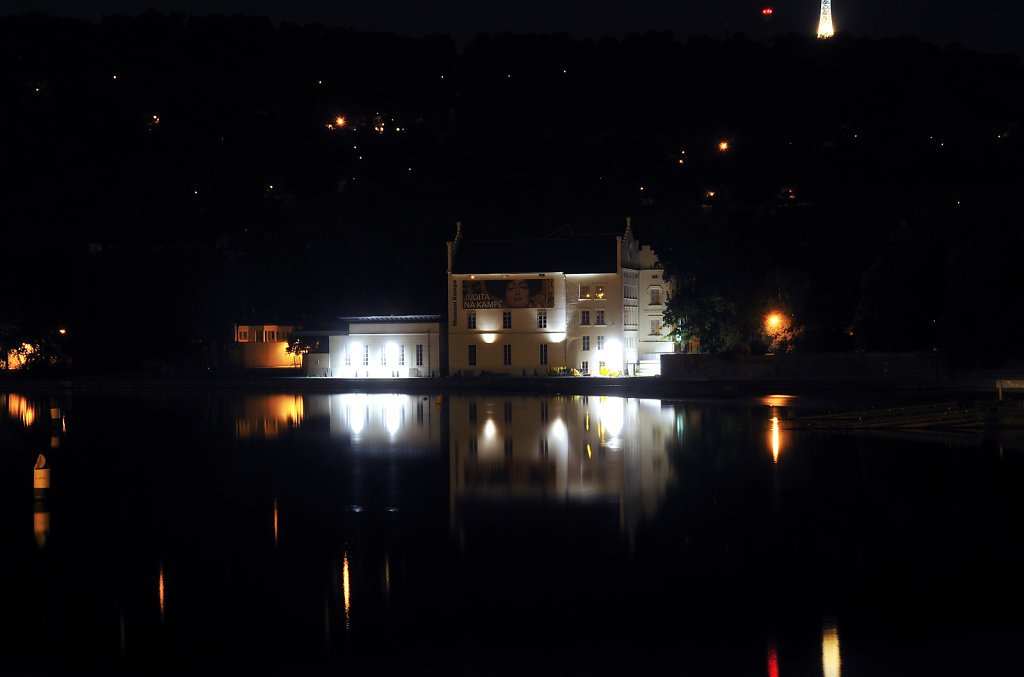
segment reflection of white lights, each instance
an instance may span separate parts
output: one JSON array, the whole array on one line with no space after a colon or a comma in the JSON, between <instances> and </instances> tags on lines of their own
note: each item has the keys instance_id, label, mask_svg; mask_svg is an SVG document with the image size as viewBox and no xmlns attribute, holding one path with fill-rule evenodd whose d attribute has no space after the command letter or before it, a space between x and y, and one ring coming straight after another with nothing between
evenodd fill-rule
<instances>
[{"instance_id":1,"label":"reflection of white lights","mask_svg":"<svg viewBox=\"0 0 1024 677\"><path fill-rule=\"evenodd\" d=\"M363 430L367 413L366 410L366 404L362 396L356 396L350 404L348 410L349 427L353 435L359 435Z\"/></svg>"},{"instance_id":2,"label":"reflection of white lights","mask_svg":"<svg viewBox=\"0 0 1024 677\"><path fill-rule=\"evenodd\" d=\"M484 343L491 344L496 340L498 334L492 333L485 333L480 335L481 339Z\"/></svg>"},{"instance_id":3,"label":"reflection of white lights","mask_svg":"<svg viewBox=\"0 0 1024 677\"><path fill-rule=\"evenodd\" d=\"M622 398L614 397L601 397L597 405L597 411L600 423L603 427L606 435L613 438L619 436L623 426L624 420L624 402Z\"/></svg>"},{"instance_id":4,"label":"reflection of white lights","mask_svg":"<svg viewBox=\"0 0 1024 677\"><path fill-rule=\"evenodd\" d=\"M384 410L384 420L385 426L389 434L393 436L397 434L400 428L401 418L401 405L397 396L395 396L386 403Z\"/></svg>"},{"instance_id":5,"label":"reflection of white lights","mask_svg":"<svg viewBox=\"0 0 1024 677\"><path fill-rule=\"evenodd\" d=\"M833 624L823 627L822 638L822 668L824 677L840 677L841 665L840 648L837 627Z\"/></svg>"},{"instance_id":6,"label":"reflection of white lights","mask_svg":"<svg viewBox=\"0 0 1024 677\"><path fill-rule=\"evenodd\" d=\"M493 420L489 418L485 423L484 428L484 434L486 439L491 440L495 438L496 434L496 428L495 424Z\"/></svg>"},{"instance_id":7,"label":"reflection of white lights","mask_svg":"<svg viewBox=\"0 0 1024 677\"><path fill-rule=\"evenodd\" d=\"M563 441L567 439L567 427L564 421L560 417L551 424L550 433L551 437L559 441Z\"/></svg>"}]
</instances>

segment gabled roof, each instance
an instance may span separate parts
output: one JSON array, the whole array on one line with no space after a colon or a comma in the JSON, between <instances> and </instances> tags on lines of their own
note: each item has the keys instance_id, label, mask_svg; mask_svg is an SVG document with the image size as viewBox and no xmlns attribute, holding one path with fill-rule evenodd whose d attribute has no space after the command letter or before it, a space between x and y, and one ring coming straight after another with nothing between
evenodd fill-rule
<instances>
[{"instance_id":1,"label":"gabled roof","mask_svg":"<svg viewBox=\"0 0 1024 677\"><path fill-rule=\"evenodd\" d=\"M585 273L613 273L617 271L618 255L615 235L580 235L564 238L522 240L460 240L452 266L454 274L520 273L558 272L574 274Z\"/></svg>"}]
</instances>

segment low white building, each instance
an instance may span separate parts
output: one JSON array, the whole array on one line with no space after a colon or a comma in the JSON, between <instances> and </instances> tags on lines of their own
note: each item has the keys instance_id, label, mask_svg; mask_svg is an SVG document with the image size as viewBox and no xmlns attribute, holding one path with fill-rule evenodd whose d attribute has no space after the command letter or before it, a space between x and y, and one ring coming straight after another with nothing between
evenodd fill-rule
<instances>
[{"instance_id":1,"label":"low white building","mask_svg":"<svg viewBox=\"0 0 1024 677\"><path fill-rule=\"evenodd\" d=\"M441 328L440 317L436 315L406 315L402 316L369 316L340 318L344 328L328 332L314 332L318 334L327 334L327 350L312 350L303 356L306 375L342 378L399 378L436 376L440 374L441 341L440 332Z\"/></svg>"},{"instance_id":2,"label":"low white building","mask_svg":"<svg viewBox=\"0 0 1024 677\"><path fill-rule=\"evenodd\" d=\"M448 243L448 360L450 373L458 375L504 374L533 376L572 370L591 375L660 374L660 353L675 349L660 321L668 289L653 250L636 243L628 221L623 235L586 235L541 240L491 241L463 240L460 227L454 241Z\"/></svg>"}]
</instances>

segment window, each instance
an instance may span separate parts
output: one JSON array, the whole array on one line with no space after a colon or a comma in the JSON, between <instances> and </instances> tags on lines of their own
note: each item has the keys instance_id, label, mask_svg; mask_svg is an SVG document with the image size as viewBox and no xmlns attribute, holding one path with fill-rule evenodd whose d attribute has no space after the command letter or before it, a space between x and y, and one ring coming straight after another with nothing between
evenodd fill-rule
<instances>
[{"instance_id":1,"label":"window","mask_svg":"<svg viewBox=\"0 0 1024 677\"><path fill-rule=\"evenodd\" d=\"M596 285L594 291L594 298L601 299L605 298L606 294L605 287L604 285Z\"/></svg>"},{"instance_id":2,"label":"window","mask_svg":"<svg viewBox=\"0 0 1024 677\"><path fill-rule=\"evenodd\" d=\"M507 365L511 365L512 361L511 354L512 346L509 344L503 344L503 364L507 366Z\"/></svg>"},{"instance_id":3,"label":"window","mask_svg":"<svg viewBox=\"0 0 1024 677\"><path fill-rule=\"evenodd\" d=\"M385 347L381 346L379 350L379 360L381 366L387 366L387 356Z\"/></svg>"},{"instance_id":4,"label":"window","mask_svg":"<svg viewBox=\"0 0 1024 677\"><path fill-rule=\"evenodd\" d=\"M276 331L272 330L266 330L264 333L264 342L272 342L276 341Z\"/></svg>"},{"instance_id":5,"label":"window","mask_svg":"<svg viewBox=\"0 0 1024 677\"><path fill-rule=\"evenodd\" d=\"M547 310L538 310L538 328L547 328Z\"/></svg>"},{"instance_id":6,"label":"window","mask_svg":"<svg viewBox=\"0 0 1024 677\"><path fill-rule=\"evenodd\" d=\"M238 341L243 342L248 342L248 329L238 329Z\"/></svg>"},{"instance_id":7,"label":"window","mask_svg":"<svg viewBox=\"0 0 1024 677\"><path fill-rule=\"evenodd\" d=\"M477 363L477 345L468 345L468 366L475 366Z\"/></svg>"},{"instance_id":8,"label":"window","mask_svg":"<svg viewBox=\"0 0 1024 677\"><path fill-rule=\"evenodd\" d=\"M352 366L352 361L351 350L349 346L345 346L343 354L344 366Z\"/></svg>"},{"instance_id":9,"label":"window","mask_svg":"<svg viewBox=\"0 0 1024 677\"><path fill-rule=\"evenodd\" d=\"M581 370L580 368L581 373L585 374L589 373L589 365L588 361L582 361L581 364Z\"/></svg>"},{"instance_id":10,"label":"window","mask_svg":"<svg viewBox=\"0 0 1024 677\"><path fill-rule=\"evenodd\" d=\"M582 336L582 351L590 351L590 336Z\"/></svg>"},{"instance_id":11,"label":"window","mask_svg":"<svg viewBox=\"0 0 1024 677\"><path fill-rule=\"evenodd\" d=\"M606 371L606 362L604 361L599 361L599 373L602 373Z\"/></svg>"},{"instance_id":12,"label":"window","mask_svg":"<svg viewBox=\"0 0 1024 677\"><path fill-rule=\"evenodd\" d=\"M503 329L510 329L512 325L511 311L503 311L502 318L502 325Z\"/></svg>"},{"instance_id":13,"label":"window","mask_svg":"<svg viewBox=\"0 0 1024 677\"><path fill-rule=\"evenodd\" d=\"M597 339L597 350L604 350L605 344L604 340L605 336L598 336Z\"/></svg>"},{"instance_id":14,"label":"window","mask_svg":"<svg viewBox=\"0 0 1024 677\"><path fill-rule=\"evenodd\" d=\"M580 291L579 298L582 299L587 298L591 298L591 291L589 285L580 285Z\"/></svg>"},{"instance_id":15,"label":"window","mask_svg":"<svg viewBox=\"0 0 1024 677\"><path fill-rule=\"evenodd\" d=\"M398 350L398 366L405 366L405 348L404 343L403 345L399 345Z\"/></svg>"},{"instance_id":16,"label":"window","mask_svg":"<svg viewBox=\"0 0 1024 677\"><path fill-rule=\"evenodd\" d=\"M421 343L416 346L416 366L423 366L423 347Z\"/></svg>"},{"instance_id":17,"label":"window","mask_svg":"<svg viewBox=\"0 0 1024 677\"><path fill-rule=\"evenodd\" d=\"M467 328L471 329L475 329L477 326L477 320L476 311L467 311Z\"/></svg>"},{"instance_id":18,"label":"window","mask_svg":"<svg viewBox=\"0 0 1024 677\"><path fill-rule=\"evenodd\" d=\"M363 350L362 363L364 367L369 365L369 345L363 346Z\"/></svg>"},{"instance_id":19,"label":"window","mask_svg":"<svg viewBox=\"0 0 1024 677\"><path fill-rule=\"evenodd\" d=\"M662 291L660 287L650 287L650 305L662 305Z\"/></svg>"},{"instance_id":20,"label":"window","mask_svg":"<svg viewBox=\"0 0 1024 677\"><path fill-rule=\"evenodd\" d=\"M650 318L650 335L656 335L660 334L661 327L659 319L655 318Z\"/></svg>"},{"instance_id":21,"label":"window","mask_svg":"<svg viewBox=\"0 0 1024 677\"><path fill-rule=\"evenodd\" d=\"M581 310L580 325L590 325L590 310Z\"/></svg>"},{"instance_id":22,"label":"window","mask_svg":"<svg viewBox=\"0 0 1024 677\"><path fill-rule=\"evenodd\" d=\"M605 310L596 310L596 325L605 325Z\"/></svg>"},{"instance_id":23,"label":"window","mask_svg":"<svg viewBox=\"0 0 1024 677\"><path fill-rule=\"evenodd\" d=\"M548 345L543 343L540 347L540 359L539 363L542 365L548 365Z\"/></svg>"}]
</instances>

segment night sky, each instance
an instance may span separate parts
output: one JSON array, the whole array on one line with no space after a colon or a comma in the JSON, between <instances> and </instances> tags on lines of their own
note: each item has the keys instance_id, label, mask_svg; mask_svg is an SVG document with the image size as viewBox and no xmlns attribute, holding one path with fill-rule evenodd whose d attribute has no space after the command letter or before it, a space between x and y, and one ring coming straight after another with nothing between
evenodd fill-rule
<instances>
[{"instance_id":1,"label":"night sky","mask_svg":"<svg viewBox=\"0 0 1024 677\"><path fill-rule=\"evenodd\" d=\"M293 0L287 3L262 0L15 0L4 3L4 12L12 15L35 10L55 15L99 19L105 14L135 15L150 7L165 12L179 11L193 16L213 13L259 15L302 24L313 23L367 30L380 30L420 36L440 32L464 41L481 32L546 33L564 32L577 37L622 36L627 33L669 29L679 39L703 33L717 37L742 31L755 38L774 33L815 31L818 16L819 0L780 0L776 2L733 0L726 2L683 0L522 0L512 3L481 2L477 0L449 0L440 3L417 0L394 0L384 3L347 3L322 0ZM832 2L835 30L869 38L911 36L943 46L953 42L978 51L1024 53L1021 29L1024 25L1024 3L1008 0L976 0L969 2L942 0L836 0ZM775 16L769 25L762 20L759 10L766 5L774 6Z\"/></svg>"}]
</instances>

